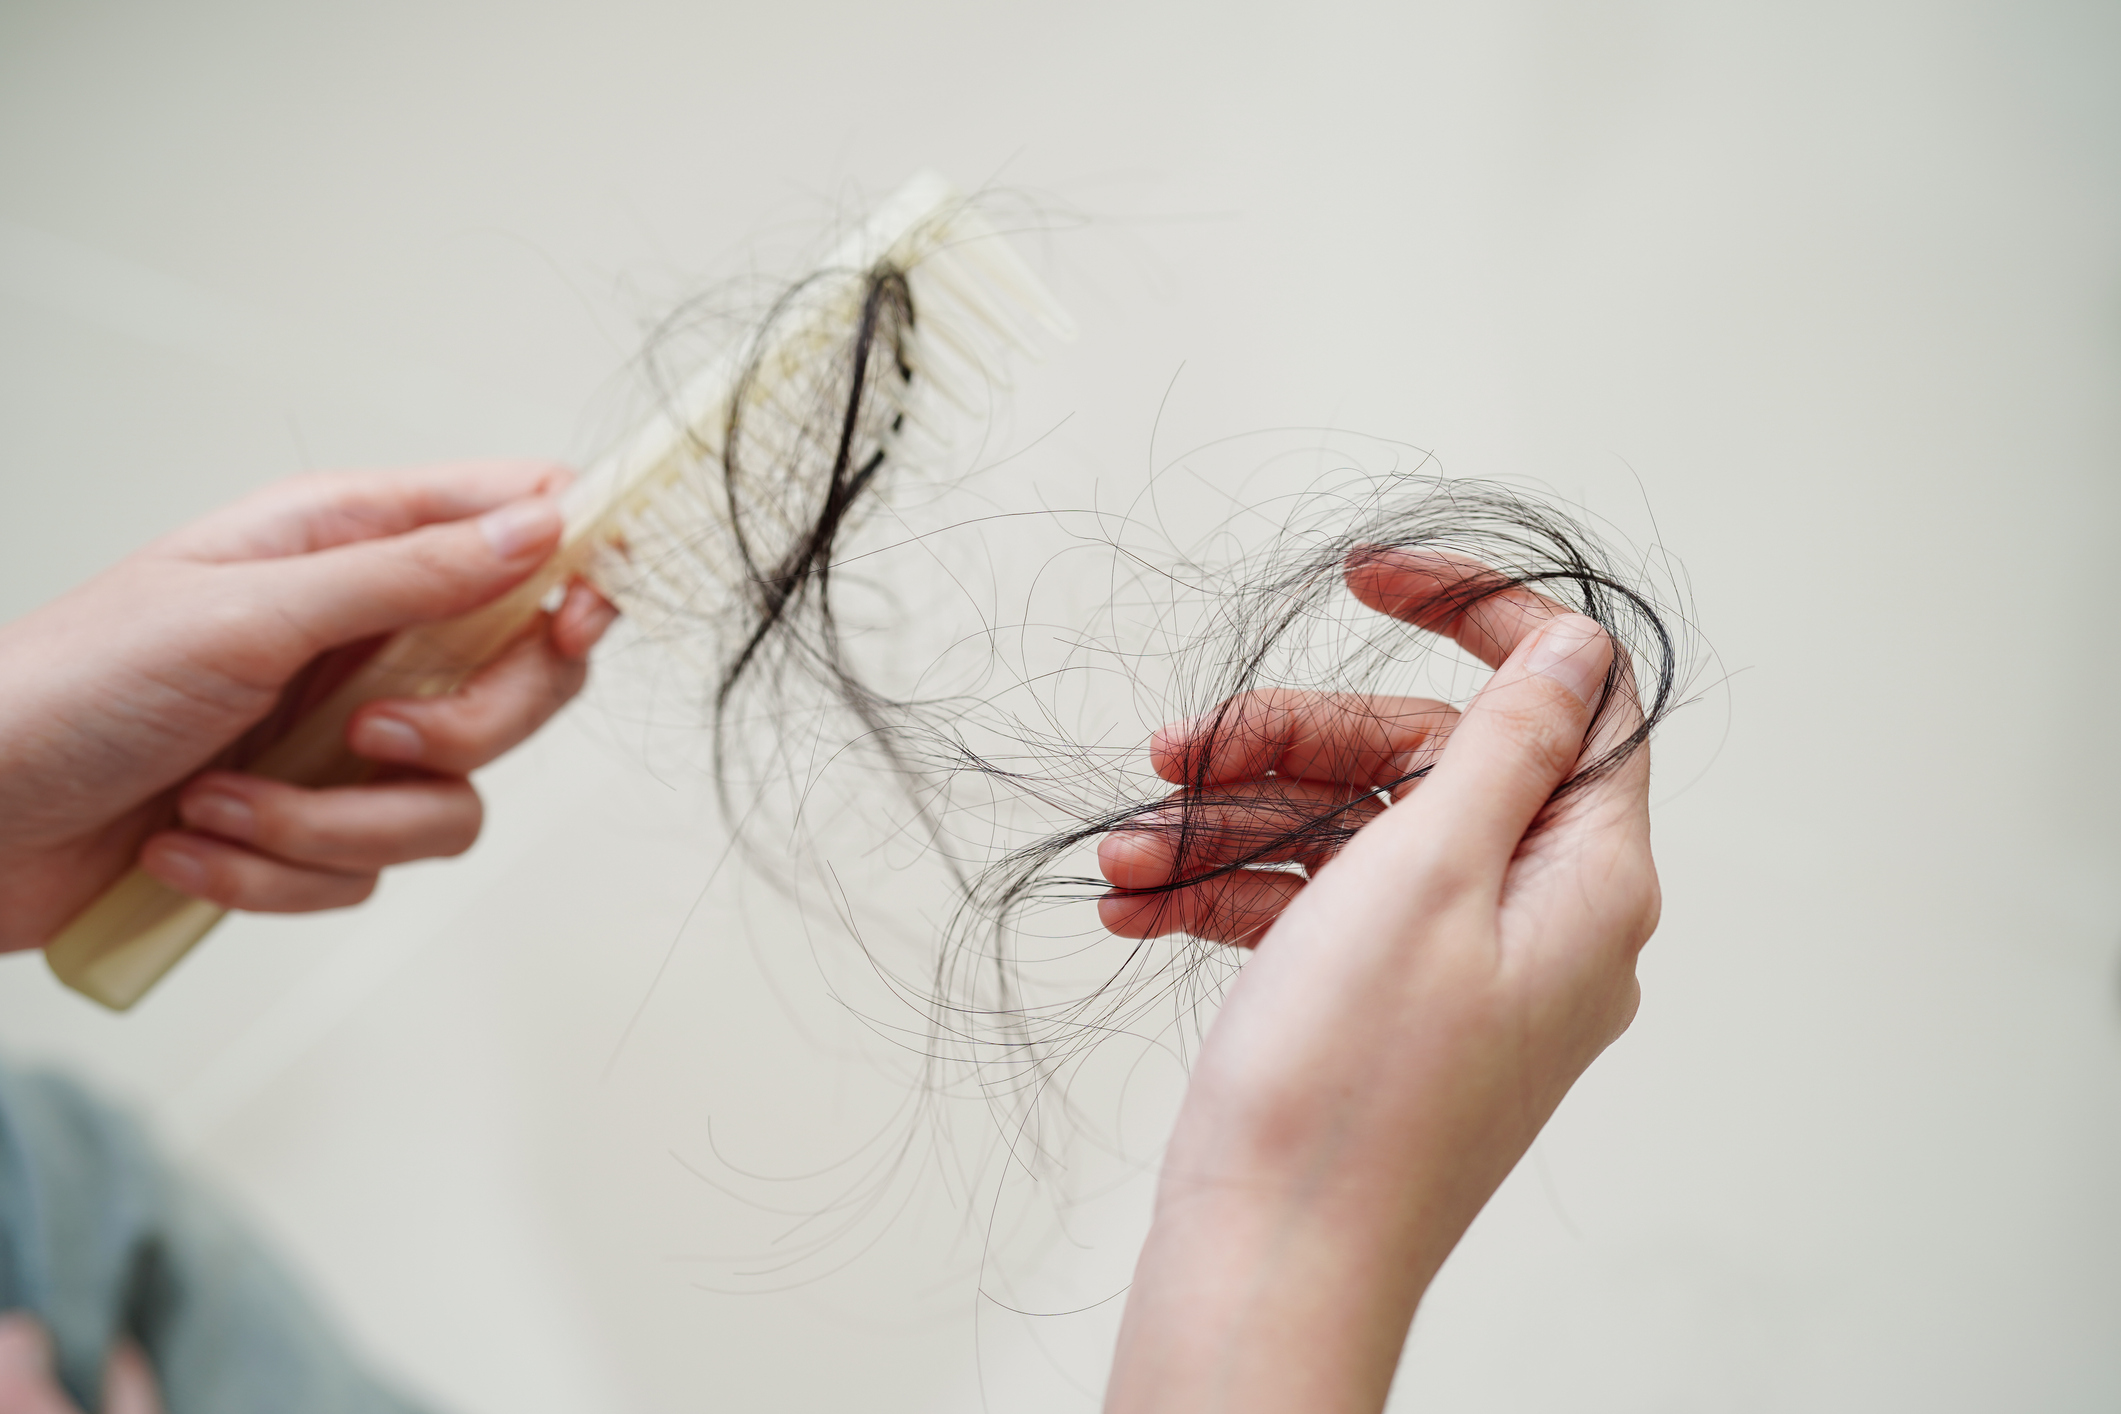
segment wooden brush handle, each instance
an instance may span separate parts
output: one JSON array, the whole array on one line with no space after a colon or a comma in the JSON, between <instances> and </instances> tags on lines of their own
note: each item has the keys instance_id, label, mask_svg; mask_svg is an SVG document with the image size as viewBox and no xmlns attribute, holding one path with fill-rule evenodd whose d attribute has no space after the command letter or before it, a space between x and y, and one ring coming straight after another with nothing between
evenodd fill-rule
<instances>
[{"instance_id":1,"label":"wooden brush handle","mask_svg":"<svg viewBox=\"0 0 2121 1414\"><path fill-rule=\"evenodd\" d=\"M536 620L546 593L573 575L581 557L563 550L540 573L501 599L459 618L402 631L247 769L268 778L310 787L355 783L372 775L374 764L354 755L346 745L347 724L360 705L384 697L423 697L448 693L515 641ZM115 1010L127 1010L222 919L224 908L171 889L135 866L81 913L44 948L49 967L67 986Z\"/></svg>"}]
</instances>

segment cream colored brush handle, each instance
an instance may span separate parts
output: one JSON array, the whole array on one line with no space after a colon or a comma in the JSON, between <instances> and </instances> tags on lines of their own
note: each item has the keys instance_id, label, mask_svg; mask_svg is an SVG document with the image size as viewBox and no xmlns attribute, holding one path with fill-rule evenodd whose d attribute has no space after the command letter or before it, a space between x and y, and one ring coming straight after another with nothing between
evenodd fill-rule
<instances>
[{"instance_id":1,"label":"cream colored brush handle","mask_svg":"<svg viewBox=\"0 0 2121 1414\"><path fill-rule=\"evenodd\" d=\"M346 748L346 729L352 714L364 703L384 697L429 696L447 693L513 642L536 617L545 594L574 573L581 556L563 551L537 575L504 598L459 619L407 629L394 637L352 677L247 769L258 775L314 788L363 780L374 768ZM222 919L224 909L171 889L135 867L73 920L44 950L50 968L67 986L117 1011L129 1008Z\"/></svg>"}]
</instances>

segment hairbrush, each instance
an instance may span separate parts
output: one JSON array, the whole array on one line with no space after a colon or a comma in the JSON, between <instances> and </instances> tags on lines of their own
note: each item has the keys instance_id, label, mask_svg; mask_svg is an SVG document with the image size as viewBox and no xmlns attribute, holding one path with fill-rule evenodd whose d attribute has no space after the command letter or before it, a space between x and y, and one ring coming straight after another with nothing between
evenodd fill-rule
<instances>
[{"instance_id":1,"label":"hairbrush","mask_svg":"<svg viewBox=\"0 0 2121 1414\"><path fill-rule=\"evenodd\" d=\"M346 747L348 719L375 698L445 695L518 639L580 577L660 638L678 613L693 621L717 611L740 623L739 648L723 667L723 692L781 620L781 610L811 576L823 577L835 535L859 516L891 473L948 443L952 422L977 415L1010 350L1037 353L1039 332L1069 338L1068 316L973 201L943 178L924 172L894 193L808 276L789 287L754 330L691 376L658 413L599 460L562 497L567 526L558 552L524 584L476 612L401 631L246 769L310 788L358 782L376 769ZM135 866L72 921L44 950L51 969L67 986L117 1010L131 1007L222 919L225 909L171 889Z\"/></svg>"}]
</instances>

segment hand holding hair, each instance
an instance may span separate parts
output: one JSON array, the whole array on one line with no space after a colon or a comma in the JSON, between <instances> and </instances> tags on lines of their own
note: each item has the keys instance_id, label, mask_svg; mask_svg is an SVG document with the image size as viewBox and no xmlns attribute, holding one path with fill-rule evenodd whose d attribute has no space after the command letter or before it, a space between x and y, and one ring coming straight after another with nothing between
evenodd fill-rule
<instances>
[{"instance_id":1,"label":"hand holding hair","mask_svg":"<svg viewBox=\"0 0 2121 1414\"><path fill-rule=\"evenodd\" d=\"M1556 798L1557 787L1643 721L1630 673L1600 626L1523 587L1479 591L1482 568L1452 556L1390 550L1349 558L1348 585L1366 605L1447 635L1498 671L1460 718L1438 703L1253 695L1222 713L1202 759L1198 723L1160 733L1153 762L1164 779L1218 796L1201 834L1179 848L1154 828L1114 832L1099 852L1106 878L1126 889L1154 888L1213 863L1219 820L1241 831L1246 803L1362 798L1428 760L1434 767L1372 816L1331 860L1302 860L1310 874L1241 870L1145 899L1117 891L1102 907L1108 928L1137 937L1219 917L1221 940L1257 945L1207 1035L1164 1162L1152 1229L1130 1291L1106 1407L1116 1411L1373 1411L1382 1408L1415 1308L1446 1256L1582 1071L1631 1022L1639 996L1634 961L1658 921L1659 893L1649 842L1646 749Z\"/></svg>"},{"instance_id":2,"label":"hand holding hair","mask_svg":"<svg viewBox=\"0 0 2121 1414\"><path fill-rule=\"evenodd\" d=\"M296 912L350 905L367 897L385 866L468 849L481 827L481 803L465 776L526 738L581 688L587 654L616 612L586 585L574 584L562 606L456 692L436 698L377 701L361 709L348 728L349 747L385 767L372 782L315 791L247 774L240 768L350 672L383 636L410 624L449 618L495 599L527 578L558 545L562 520L552 497L572 479L564 469L538 463L491 462L305 476L277 484L158 540L56 601L0 628L0 659L11 681L0 714L0 951L42 945L134 862L178 890L237 909Z\"/></svg>"}]
</instances>

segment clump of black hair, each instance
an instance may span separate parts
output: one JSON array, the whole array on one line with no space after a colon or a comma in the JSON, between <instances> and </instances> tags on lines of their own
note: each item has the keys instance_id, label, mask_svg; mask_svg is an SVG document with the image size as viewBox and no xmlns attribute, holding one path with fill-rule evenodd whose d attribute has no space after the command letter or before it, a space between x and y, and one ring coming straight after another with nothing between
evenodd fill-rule
<instances>
[{"instance_id":1,"label":"clump of black hair","mask_svg":"<svg viewBox=\"0 0 2121 1414\"><path fill-rule=\"evenodd\" d=\"M1269 536L1220 535L1217 555L1182 555L1108 541L1121 573L1097 624L1075 629L1065 665L1019 669L1013 699L892 704L879 713L900 762L913 763L928 814L951 825L944 840L965 883L925 979L895 978L899 998L925 1013L931 1081L947 1088L969 1076L1035 1150L1040 1099L1065 1096L1067 1070L1116 1035L1151 1039L1213 999L1243 958L1224 942L1255 942L1265 922L1181 911L1203 885L1242 871L1312 872L1435 765L1434 746L1393 763L1315 760L1289 790L1232 793L1210 774L1210 763L1256 746L1260 693L1288 708L1328 701L1343 710L1401 714L1410 693L1463 702L1486 676L1440 633L1496 596L1528 594L1599 623L1617 649L1595 706L1585 756L1554 794L1545 819L1641 750L1678 704L1690 673L1690 639L1669 564L1629 564L1588 522L1548 499L1496 483L1358 471L1294 496ZM1409 619L1376 612L1349 592L1349 574L1393 557L1442 558L1461 572ZM1097 844L1116 831L1139 831L1160 841L1174 865L1167 883L1121 892L1086 867ZM1062 685L1087 675L1119 681L1139 713L1141 735L1075 729ZM1106 934L1082 907L1117 891L1170 910L1140 941ZM1177 780L1148 770L1148 730L1185 719L1194 725Z\"/></svg>"},{"instance_id":2,"label":"clump of black hair","mask_svg":"<svg viewBox=\"0 0 2121 1414\"><path fill-rule=\"evenodd\" d=\"M674 422L690 426L684 384L663 371L719 363L733 370L721 419L689 433L685 475L653 517L630 528L615 585L635 635L658 642L657 674L679 663L692 723L703 705L710 723L714 780L725 815L763 873L784 878L788 870L760 840L756 799L779 784L803 779L819 730L869 736L887 749L870 689L847 662L835 602L834 568L904 462L934 453L907 432L907 409L920 376L913 281L895 260L860 268L827 267L787 286L733 285L688 303L666 318L650 338L648 367Z\"/></svg>"},{"instance_id":3,"label":"clump of black hair","mask_svg":"<svg viewBox=\"0 0 2121 1414\"><path fill-rule=\"evenodd\" d=\"M746 361L726 418L719 461L748 620L720 672L713 697L718 722L745 675L762 653L780 652L831 684L857 715L867 717L865 694L845 663L832 608L830 577L838 539L889 457L888 438L903 428L903 399L888 386L914 380L905 342L916 318L906 273L886 262L861 274L858 318L846 341L803 378L776 382L757 355ZM830 271L796 285L778 301L761 326L760 345L823 283L836 278Z\"/></svg>"}]
</instances>

